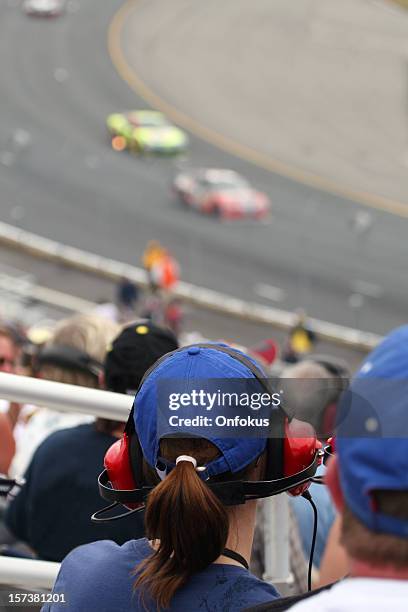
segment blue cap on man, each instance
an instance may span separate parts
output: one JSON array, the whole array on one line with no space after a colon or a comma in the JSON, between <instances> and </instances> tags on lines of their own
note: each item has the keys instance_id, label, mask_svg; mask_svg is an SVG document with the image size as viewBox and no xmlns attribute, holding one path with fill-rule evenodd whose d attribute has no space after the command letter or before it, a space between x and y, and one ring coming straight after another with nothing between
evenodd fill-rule
<instances>
[{"instance_id":1,"label":"blue cap on man","mask_svg":"<svg viewBox=\"0 0 408 612\"><path fill-rule=\"evenodd\" d=\"M376 505L374 493L379 490L408 491L408 326L403 326L393 331L369 354L352 381L339 406L336 434L336 450L338 457L341 484L346 503L354 514L372 531L390 534L400 537L408 537L408 521L380 513Z\"/></svg>"}]
</instances>

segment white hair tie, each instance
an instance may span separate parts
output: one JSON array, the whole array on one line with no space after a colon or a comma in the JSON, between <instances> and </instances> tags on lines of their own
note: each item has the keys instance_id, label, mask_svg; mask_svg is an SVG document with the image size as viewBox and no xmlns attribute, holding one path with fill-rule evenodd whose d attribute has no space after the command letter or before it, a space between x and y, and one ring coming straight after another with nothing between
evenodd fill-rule
<instances>
[{"instance_id":1,"label":"white hair tie","mask_svg":"<svg viewBox=\"0 0 408 612\"><path fill-rule=\"evenodd\" d=\"M197 463L196 459L190 456L184 455L180 455L182 456L177 457L176 461L176 465L181 462L184 461L185 461L189 462L193 464L194 468L197 468Z\"/></svg>"}]
</instances>

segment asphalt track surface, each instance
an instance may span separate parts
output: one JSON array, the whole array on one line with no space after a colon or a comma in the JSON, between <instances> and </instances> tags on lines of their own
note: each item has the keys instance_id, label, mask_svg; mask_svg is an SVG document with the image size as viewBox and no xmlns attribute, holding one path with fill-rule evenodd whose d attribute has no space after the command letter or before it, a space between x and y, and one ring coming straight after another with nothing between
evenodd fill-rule
<instances>
[{"instance_id":1,"label":"asphalt track surface","mask_svg":"<svg viewBox=\"0 0 408 612\"><path fill-rule=\"evenodd\" d=\"M372 212L375 223L366 235L358 237L351 229L351 220L361 207L340 197L310 188L235 158L192 136L188 161L183 162L164 159L141 159L113 152L110 148L104 125L106 115L112 111L146 106L115 71L108 54L106 41L109 24L122 3L85 0L73 5L78 10L54 21L32 19L24 15L19 4L2 0L0 6L0 162L0 218L7 222L17 221L26 229L63 242L137 265L148 239L159 239L173 251L182 264L183 279L237 296L292 309L301 305L314 317L381 333L405 321L408 308L406 263L407 259L407 220L379 211ZM231 167L243 173L272 198L273 213L270 224L242 223L221 223L185 210L171 197L170 184L179 163ZM33 142L27 149L19 152L10 166L3 156L11 132L21 127L30 133ZM281 301L273 302L256 295L256 287L261 284L280 289ZM356 281L358 289L372 296L364 298L361 309L349 307L350 296L355 293ZM65 291L76 291L68 283Z\"/></svg>"},{"instance_id":2,"label":"asphalt track surface","mask_svg":"<svg viewBox=\"0 0 408 612\"><path fill-rule=\"evenodd\" d=\"M408 216L406 68L406 41L408 33L408 14L385 0L296 0L295 4L282 0L208 0L204 3L197 0L128 0L113 22L109 41L112 58L121 75L136 90L199 136L229 152L313 187L329 190L372 207Z\"/></svg>"}]
</instances>

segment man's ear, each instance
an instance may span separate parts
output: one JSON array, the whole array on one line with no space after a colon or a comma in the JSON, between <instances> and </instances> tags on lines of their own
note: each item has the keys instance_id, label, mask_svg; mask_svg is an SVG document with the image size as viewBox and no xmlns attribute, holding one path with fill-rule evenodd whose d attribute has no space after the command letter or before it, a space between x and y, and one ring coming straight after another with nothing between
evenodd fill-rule
<instances>
[{"instance_id":1,"label":"man's ear","mask_svg":"<svg viewBox=\"0 0 408 612\"><path fill-rule=\"evenodd\" d=\"M103 371L101 371L98 376L98 381L100 389L105 389L105 376Z\"/></svg>"},{"instance_id":2,"label":"man's ear","mask_svg":"<svg viewBox=\"0 0 408 612\"><path fill-rule=\"evenodd\" d=\"M325 482L329 490L334 503L338 512L342 513L344 508L344 498L341 486L340 480L339 469L337 455L333 455L328 463L327 470L325 476Z\"/></svg>"}]
</instances>

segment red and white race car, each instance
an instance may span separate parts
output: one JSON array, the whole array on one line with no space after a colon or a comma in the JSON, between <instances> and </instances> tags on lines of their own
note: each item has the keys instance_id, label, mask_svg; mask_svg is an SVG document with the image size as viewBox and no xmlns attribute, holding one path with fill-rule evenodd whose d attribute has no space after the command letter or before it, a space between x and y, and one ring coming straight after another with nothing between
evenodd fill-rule
<instances>
[{"instance_id":1,"label":"red and white race car","mask_svg":"<svg viewBox=\"0 0 408 612\"><path fill-rule=\"evenodd\" d=\"M183 203L202 213L212 214L224 219L249 218L262 219L267 215L270 209L270 202L266 194L256 190L242 177L236 171L216 169L198 169L180 173L176 177L173 184L173 189Z\"/></svg>"}]
</instances>

